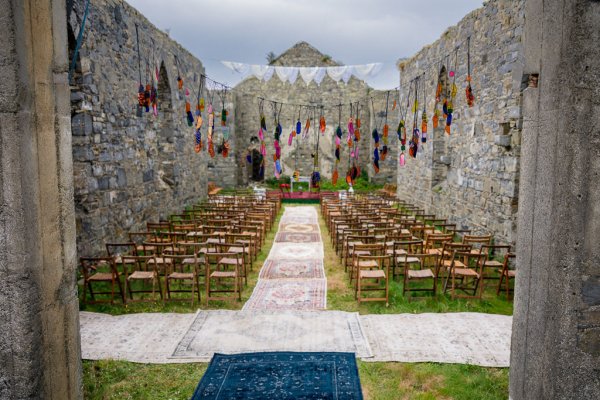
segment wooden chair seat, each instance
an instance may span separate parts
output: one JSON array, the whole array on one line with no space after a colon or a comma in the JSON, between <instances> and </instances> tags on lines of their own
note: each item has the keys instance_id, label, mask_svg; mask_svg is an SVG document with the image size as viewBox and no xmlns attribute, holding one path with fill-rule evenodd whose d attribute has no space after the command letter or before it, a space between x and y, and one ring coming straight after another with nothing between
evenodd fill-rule
<instances>
[{"instance_id":1,"label":"wooden chair seat","mask_svg":"<svg viewBox=\"0 0 600 400\"><path fill-rule=\"evenodd\" d=\"M467 268L455 268L454 270L454 274L457 276L462 276L479 278L479 274L475 271L471 269Z\"/></svg>"},{"instance_id":2,"label":"wooden chair seat","mask_svg":"<svg viewBox=\"0 0 600 400\"><path fill-rule=\"evenodd\" d=\"M365 261L358 261L358 266L362 268L376 268L378 265L379 264L375 261L369 260ZM370 253L366 252L360 252L365 254L358 254L357 252L357 255L367 255Z\"/></svg>"},{"instance_id":3,"label":"wooden chair seat","mask_svg":"<svg viewBox=\"0 0 600 400\"><path fill-rule=\"evenodd\" d=\"M148 260L148 263L151 264L155 263L158 264L170 264L172 263L172 259L167 257L156 257L156 258Z\"/></svg>"},{"instance_id":4,"label":"wooden chair seat","mask_svg":"<svg viewBox=\"0 0 600 400\"><path fill-rule=\"evenodd\" d=\"M113 274L111 273L104 273L100 272L94 274L88 278L88 281L112 281L113 277Z\"/></svg>"},{"instance_id":5,"label":"wooden chair seat","mask_svg":"<svg viewBox=\"0 0 600 400\"><path fill-rule=\"evenodd\" d=\"M129 280L142 279L152 279L156 278L155 272L153 271L134 271L129 275L127 279Z\"/></svg>"},{"instance_id":6,"label":"wooden chair seat","mask_svg":"<svg viewBox=\"0 0 600 400\"><path fill-rule=\"evenodd\" d=\"M504 275L512 278L516 277L516 271L514 270L507 270ZM502 269L499 269L498 272L502 274Z\"/></svg>"},{"instance_id":7,"label":"wooden chair seat","mask_svg":"<svg viewBox=\"0 0 600 400\"><path fill-rule=\"evenodd\" d=\"M361 270L359 273L359 278L380 279L378 278L385 279L385 271L379 269L377 270ZM377 265L374 266L377 267Z\"/></svg>"},{"instance_id":8,"label":"wooden chair seat","mask_svg":"<svg viewBox=\"0 0 600 400\"><path fill-rule=\"evenodd\" d=\"M409 280L410 279L416 279L433 278L435 277L434 273L429 269L424 269L422 270L409 270L407 271Z\"/></svg>"},{"instance_id":9,"label":"wooden chair seat","mask_svg":"<svg viewBox=\"0 0 600 400\"><path fill-rule=\"evenodd\" d=\"M405 262L410 264L413 263L419 263L420 261L420 259L415 257L407 257L399 256L401 257L397 257L396 260L399 263L405 263ZM407 252L403 253L406 254L406 253Z\"/></svg>"},{"instance_id":10,"label":"wooden chair seat","mask_svg":"<svg viewBox=\"0 0 600 400\"><path fill-rule=\"evenodd\" d=\"M504 263L494 260L488 260L490 261L485 261L484 264L485 267L489 267L502 268L503 264Z\"/></svg>"},{"instance_id":11,"label":"wooden chair seat","mask_svg":"<svg viewBox=\"0 0 600 400\"><path fill-rule=\"evenodd\" d=\"M237 277L237 273L234 271L213 271L210 275L211 278L235 278Z\"/></svg>"},{"instance_id":12,"label":"wooden chair seat","mask_svg":"<svg viewBox=\"0 0 600 400\"><path fill-rule=\"evenodd\" d=\"M169 279L174 279L189 280L194 279L195 275L194 273L172 272L174 273L169 274Z\"/></svg>"}]
</instances>

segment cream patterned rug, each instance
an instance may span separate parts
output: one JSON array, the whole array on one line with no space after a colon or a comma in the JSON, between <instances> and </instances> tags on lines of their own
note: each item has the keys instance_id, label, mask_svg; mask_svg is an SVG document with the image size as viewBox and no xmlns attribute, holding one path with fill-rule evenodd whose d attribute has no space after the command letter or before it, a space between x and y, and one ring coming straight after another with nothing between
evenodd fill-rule
<instances>
[{"instance_id":1,"label":"cream patterned rug","mask_svg":"<svg viewBox=\"0 0 600 400\"><path fill-rule=\"evenodd\" d=\"M509 367L512 321L512 316L477 313L425 313L416 314L364 315L360 318L375 357L364 360L366 361L431 362L468 364L489 367Z\"/></svg>"},{"instance_id":2,"label":"cream patterned rug","mask_svg":"<svg viewBox=\"0 0 600 400\"><path fill-rule=\"evenodd\" d=\"M286 278L295 279L299 278L312 279L320 279L325 278L324 268L322 260L292 260L278 259L276 260L266 260L259 274L259 278L264 279L279 279Z\"/></svg>"},{"instance_id":3,"label":"cream patterned rug","mask_svg":"<svg viewBox=\"0 0 600 400\"><path fill-rule=\"evenodd\" d=\"M245 304L243 308L244 311L259 310L321 310L326 308L327 288L327 283L325 279L291 279L260 279L257 284L251 296Z\"/></svg>"},{"instance_id":4,"label":"cream patterned rug","mask_svg":"<svg viewBox=\"0 0 600 400\"><path fill-rule=\"evenodd\" d=\"M178 361L169 358L181 339L195 320L196 314L191 313L183 314L168 313L161 314L153 313L130 314L119 316L113 316L106 314L80 311L80 327L82 358L95 360L104 359L112 359L143 363L166 363L187 362L187 360Z\"/></svg>"},{"instance_id":5,"label":"cream patterned rug","mask_svg":"<svg viewBox=\"0 0 600 400\"><path fill-rule=\"evenodd\" d=\"M509 367L512 316L472 313L363 315L338 311L255 311L251 312L216 310L212 311L200 311L196 314L162 314L150 313L113 316L98 313L80 312L82 359L113 359L144 363L175 363L208 361L215 351L229 354L262 351L329 351L354 352L365 361L377 361L458 363L492 367Z\"/></svg>"},{"instance_id":6,"label":"cream patterned rug","mask_svg":"<svg viewBox=\"0 0 600 400\"><path fill-rule=\"evenodd\" d=\"M358 313L349 313L338 311L328 311L320 312L300 311L272 312L268 311L256 312L220 311L199 311L194 321L171 355L172 359L186 359L190 361L208 361L215 352L229 354L266 351L353 352L359 357L368 357L372 356L359 320Z\"/></svg>"}]
</instances>

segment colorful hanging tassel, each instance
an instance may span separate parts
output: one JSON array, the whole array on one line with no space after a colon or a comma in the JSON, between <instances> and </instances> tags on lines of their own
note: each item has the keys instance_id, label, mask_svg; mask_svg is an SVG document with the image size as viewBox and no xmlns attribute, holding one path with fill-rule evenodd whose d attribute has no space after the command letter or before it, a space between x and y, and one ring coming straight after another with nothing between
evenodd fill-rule
<instances>
[{"instance_id":1,"label":"colorful hanging tassel","mask_svg":"<svg viewBox=\"0 0 600 400\"><path fill-rule=\"evenodd\" d=\"M140 83L138 90L138 103L140 107L144 107L145 105L145 97L144 86Z\"/></svg>"},{"instance_id":2,"label":"colorful hanging tassel","mask_svg":"<svg viewBox=\"0 0 600 400\"><path fill-rule=\"evenodd\" d=\"M425 143L427 139L428 122L427 115L425 110L424 109L422 114L421 129L421 139L422 143Z\"/></svg>"},{"instance_id":3,"label":"colorful hanging tassel","mask_svg":"<svg viewBox=\"0 0 600 400\"><path fill-rule=\"evenodd\" d=\"M467 103L469 107L473 107L474 103L474 96L473 91L471 85L471 77L469 76L467 76L467 85L465 90Z\"/></svg>"},{"instance_id":4,"label":"colorful hanging tassel","mask_svg":"<svg viewBox=\"0 0 600 400\"><path fill-rule=\"evenodd\" d=\"M183 89L183 80L179 75L177 78L178 89L181 90Z\"/></svg>"},{"instance_id":5,"label":"colorful hanging tassel","mask_svg":"<svg viewBox=\"0 0 600 400\"><path fill-rule=\"evenodd\" d=\"M192 126L194 122L194 118L192 113L191 110L191 105L187 100L185 104L186 114L188 126Z\"/></svg>"},{"instance_id":6,"label":"colorful hanging tassel","mask_svg":"<svg viewBox=\"0 0 600 400\"><path fill-rule=\"evenodd\" d=\"M266 157L266 145L264 141L261 144L260 152L263 157Z\"/></svg>"},{"instance_id":7,"label":"colorful hanging tassel","mask_svg":"<svg viewBox=\"0 0 600 400\"><path fill-rule=\"evenodd\" d=\"M264 139L264 132L262 128L263 127L261 127L258 132L258 137L262 142Z\"/></svg>"},{"instance_id":8,"label":"colorful hanging tassel","mask_svg":"<svg viewBox=\"0 0 600 400\"><path fill-rule=\"evenodd\" d=\"M227 118L227 114L228 114L227 110L223 108L222 112L221 113L221 126L226 126Z\"/></svg>"},{"instance_id":9,"label":"colorful hanging tassel","mask_svg":"<svg viewBox=\"0 0 600 400\"><path fill-rule=\"evenodd\" d=\"M296 135L300 135L302 131L302 125L299 119L298 120L296 124L296 128L294 134L294 138Z\"/></svg>"},{"instance_id":10,"label":"colorful hanging tassel","mask_svg":"<svg viewBox=\"0 0 600 400\"><path fill-rule=\"evenodd\" d=\"M354 128L354 119L352 118L350 118L348 124L348 131L349 135L354 136L355 131Z\"/></svg>"},{"instance_id":11,"label":"colorful hanging tassel","mask_svg":"<svg viewBox=\"0 0 600 400\"><path fill-rule=\"evenodd\" d=\"M439 112L436 108L434 111L434 114L432 118L433 126L434 129L438 128L439 124Z\"/></svg>"},{"instance_id":12,"label":"colorful hanging tassel","mask_svg":"<svg viewBox=\"0 0 600 400\"><path fill-rule=\"evenodd\" d=\"M265 117L262 113L260 117L260 122L261 128L264 132L265 131L267 130L266 126L266 122Z\"/></svg>"},{"instance_id":13,"label":"colorful hanging tassel","mask_svg":"<svg viewBox=\"0 0 600 400\"><path fill-rule=\"evenodd\" d=\"M293 138L294 138L296 132L293 130L292 130L289 135L288 140L288 146L291 146L293 142Z\"/></svg>"},{"instance_id":14,"label":"colorful hanging tassel","mask_svg":"<svg viewBox=\"0 0 600 400\"><path fill-rule=\"evenodd\" d=\"M384 145L382 148L381 154L380 154L382 162L383 161L385 161L386 155L387 157L388 149L387 145Z\"/></svg>"},{"instance_id":15,"label":"colorful hanging tassel","mask_svg":"<svg viewBox=\"0 0 600 400\"><path fill-rule=\"evenodd\" d=\"M337 168L333 171L332 178L332 185L335 186L336 186L339 174L338 175L338 170Z\"/></svg>"},{"instance_id":16,"label":"colorful hanging tassel","mask_svg":"<svg viewBox=\"0 0 600 400\"><path fill-rule=\"evenodd\" d=\"M405 166L405 156L404 152L401 152L399 159L399 165L403 167Z\"/></svg>"},{"instance_id":17,"label":"colorful hanging tassel","mask_svg":"<svg viewBox=\"0 0 600 400\"><path fill-rule=\"evenodd\" d=\"M326 128L326 123L325 118L326 117L322 116L320 118L320 132L323 134L325 132Z\"/></svg>"},{"instance_id":18,"label":"colorful hanging tassel","mask_svg":"<svg viewBox=\"0 0 600 400\"><path fill-rule=\"evenodd\" d=\"M246 160L248 164L251 164L252 162L252 156L250 151L248 151L246 156Z\"/></svg>"}]
</instances>

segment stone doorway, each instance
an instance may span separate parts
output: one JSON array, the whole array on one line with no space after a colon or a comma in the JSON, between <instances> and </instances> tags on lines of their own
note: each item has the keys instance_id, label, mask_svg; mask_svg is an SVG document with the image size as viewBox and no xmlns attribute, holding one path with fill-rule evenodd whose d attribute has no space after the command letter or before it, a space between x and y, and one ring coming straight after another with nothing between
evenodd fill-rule
<instances>
[{"instance_id":1,"label":"stone doorway","mask_svg":"<svg viewBox=\"0 0 600 400\"><path fill-rule=\"evenodd\" d=\"M252 160L251 169L251 180L261 182L264 180L264 167L261 175L261 168L263 161L263 157L261 153L257 150L253 149L251 154Z\"/></svg>"}]
</instances>

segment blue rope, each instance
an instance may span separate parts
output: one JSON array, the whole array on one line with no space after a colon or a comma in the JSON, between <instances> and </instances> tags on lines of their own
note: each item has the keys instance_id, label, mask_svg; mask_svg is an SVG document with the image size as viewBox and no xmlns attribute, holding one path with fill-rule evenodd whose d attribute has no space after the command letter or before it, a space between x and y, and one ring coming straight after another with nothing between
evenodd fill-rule
<instances>
[{"instance_id":1,"label":"blue rope","mask_svg":"<svg viewBox=\"0 0 600 400\"><path fill-rule=\"evenodd\" d=\"M71 80L73 71L74 71L79 50L82 42L85 25L89 9L90 0L87 0L84 14L81 26L79 32L74 53L72 59L71 64L69 70L69 83Z\"/></svg>"}]
</instances>

